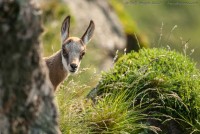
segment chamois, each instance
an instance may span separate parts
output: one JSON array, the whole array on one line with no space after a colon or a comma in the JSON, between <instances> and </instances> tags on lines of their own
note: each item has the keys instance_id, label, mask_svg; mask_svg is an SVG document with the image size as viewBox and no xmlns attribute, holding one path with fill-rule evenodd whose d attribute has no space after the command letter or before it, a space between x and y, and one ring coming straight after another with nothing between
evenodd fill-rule
<instances>
[{"instance_id":1,"label":"chamois","mask_svg":"<svg viewBox=\"0 0 200 134\"><path fill-rule=\"evenodd\" d=\"M95 26L94 22L91 20L89 25L86 31L81 38L75 37L71 37L69 36L70 20L70 16L67 16L64 20L61 27L61 49L57 52L51 56L49 57L44 58L44 59L49 70L49 74L50 80L54 88L54 92L55 91L58 85L66 78L71 74L76 73L78 70L82 59L85 54L86 50L86 44L90 41L92 36L94 32Z\"/></svg>"}]
</instances>

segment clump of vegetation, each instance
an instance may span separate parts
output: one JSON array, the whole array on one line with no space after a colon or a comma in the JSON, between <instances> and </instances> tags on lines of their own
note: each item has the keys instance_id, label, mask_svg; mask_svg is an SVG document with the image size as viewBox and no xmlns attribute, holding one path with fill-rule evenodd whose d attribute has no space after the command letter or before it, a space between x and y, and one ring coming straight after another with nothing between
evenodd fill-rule
<instances>
[{"instance_id":1,"label":"clump of vegetation","mask_svg":"<svg viewBox=\"0 0 200 134\"><path fill-rule=\"evenodd\" d=\"M59 111L59 125L61 130L63 134L72 134L105 133L130 133L137 134L141 132L147 132L151 131L155 133L161 129L145 123L144 120L149 116L143 113L144 110L137 106L130 107L133 103L132 96L130 99L126 99L130 92L124 91L118 92L113 92L104 96L98 96L95 103L86 97L88 93L95 84L91 85L91 81L94 81L94 77L100 77L95 73L93 73L93 77L91 77L88 81L83 84L81 79L74 81L73 79L69 79L63 83L57 91L55 96ZM91 72L91 69L82 69L78 75L77 73L77 78L88 72ZM133 98L136 94L132 94Z\"/></svg>"},{"instance_id":2,"label":"clump of vegetation","mask_svg":"<svg viewBox=\"0 0 200 134\"><path fill-rule=\"evenodd\" d=\"M200 130L199 118L200 114L200 100L199 95L200 77L199 70L195 68L195 64L188 58L176 52L160 49L142 49L137 53L133 52L120 58L113 68L108 72L103 74L101 80L96 88L92 92L89 97L93 96L94 102L85 98L91 86L80 84L71 80L66 86L62 86L56 93L57 101L59 105L60 115L60 127L63 133L128 133L139 134L160 133L171 133L171 131L177 132L175 130L170 130L169 124L175 125L174 128L179 130L179 132L188 134L189 133L198 134Z\"/></svg>"},{"instance_id":3,"label":"clump of vegetation","mask_svg":"<svg viewBox=\"0 0 200 134\"><path fill-rule=\"evenodd\" d=\"M172 121L176 122L176 128L183 132L188 133L200 133L200 75L199 70L195 68L195 63L191 61L188 57L174 51L170 51L162 49L141 49L139 53L133 52L120 58L113 68L108 73L104 73L101 80L99 84L95 90L98 96L106 93L112 93L118 91L126 91L130 93L126 97L126 99L133 99L133 105L140 106L141 109L146 109L145 114L151 114L153 118L160 120L160 124L164 123L163 132L169 133L170 129L165 130L168 122ZM152 121L147 120L147 123L152 124ZM92 93L94 98L94 90ZM158 126L162 128L162 125L158 125Z\"/></svg>"},{"instance_id":4,"label":"clump of vegetation","mask_svg":"<svg viewBox=\"0 0 200 134\"><path fill-rule=\"evenodd\" d=\"M134 107L130 109L130 105L132 102L132 100L128 100L126 99L127 93L123 91L122 92L114 93L106 95L104 98L99 99L93 107L88 107L88 112L84 115L86 115L86 121L88 121L88 124L90 132L97 133L110 133L114 134L119 133L130 133L137 134L144 131L150 131L150 130L156 133L159 129L159 128L152 126L146 124L142 122L147 116L148 115L142 114L142 110L137 107Z\"/></svg>"},{"instance_id":5,"label":"clump of vegetation","mask_svg":"<svg viewBox=\"0 0 200 134\"><path fill-rule=\"evenodd\" d=\"M130 108L131 104L133 103L132 99L127 99L128 92L124 91L119 92L115 92L108 94L105 96L96 98L96 102L95 104L90 100L84 98L80 93L85 94L88 90L88 86L83 86L77 85L77 82L70 81L67 87L62 86L56 93L56 98L58 103L60 116L60 126L62 133L67 134L71 134L71 133L75 134L82 133L84 134L93 133L97 134L102 133L110 133L114 134L119 133L129 133L138 134L141 132L146 132L151 131L157 133L160 129L156 127L143 123L143 122L148 115L144 114L141 108L137 106ZM77 86L80 87L80 90L77 90ZM69 85L70 89L67 88Z\"/></svg>"}]
</instances>

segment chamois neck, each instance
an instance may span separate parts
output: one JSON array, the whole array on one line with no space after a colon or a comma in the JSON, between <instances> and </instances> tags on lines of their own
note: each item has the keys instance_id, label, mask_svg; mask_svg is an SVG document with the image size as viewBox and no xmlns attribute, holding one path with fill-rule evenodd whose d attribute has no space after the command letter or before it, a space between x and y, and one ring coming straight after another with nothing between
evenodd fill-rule
<instances>
[{"instance_id":1,"label":"chamois neck","mask_svg":"<svg viewBox=\"0 0 200 134\"><path fill-rule=\"evenodd\" d=\"M63 71L64 72L68 71L64 68L62 61L62 59L61 50L58 51L51 56L50 55L50 60L51 58L53 63L54 61L54 64L58 69ZM56 71L58 70L53 70Z\"/></svg>"},{"instance_id":2,"label":"chamois neck","mask_svg":"<svg viewBox=\"0 0 200 134\"><path fill-rule=\"evenodd\" d=\"M61 50L57 52L51 56L47 58L45 58L46 63L49 69L49 76L52 83L54 87L54 90L56 90L57 86L67 77L69 73L68 72L64 67L62 61Z\"/></svg>"}]
</instances>

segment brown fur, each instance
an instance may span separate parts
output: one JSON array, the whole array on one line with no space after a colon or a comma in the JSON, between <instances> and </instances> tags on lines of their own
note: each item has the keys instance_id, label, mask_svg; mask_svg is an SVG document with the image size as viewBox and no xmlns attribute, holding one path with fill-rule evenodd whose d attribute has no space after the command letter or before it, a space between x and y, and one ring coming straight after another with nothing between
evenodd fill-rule
<instances>
[{"instance_id":1,"label":"brown fur","mask_svg":"<svg viewBox=\"0 0 200 134\"><path fill-rule=\"evenodd\" d=\"M53 55L49 57L44 58L44 59L49 70L49 74L50 80L54 88L54 92L55 91L58 85L68 76L68 72L65 69L62 63L61 52L61 50L57 52Z\"/></svg>"}]
</instances>

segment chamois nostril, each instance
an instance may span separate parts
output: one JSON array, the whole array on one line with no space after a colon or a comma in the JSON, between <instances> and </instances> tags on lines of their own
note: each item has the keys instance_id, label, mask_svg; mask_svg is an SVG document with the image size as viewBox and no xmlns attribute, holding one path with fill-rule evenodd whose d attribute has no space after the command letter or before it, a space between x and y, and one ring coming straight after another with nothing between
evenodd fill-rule
<instances>
[{"instance_id":1,"label":"chamois nostril","mask_svg":"<svg viewBox=\"0 0 200 134\"><path fill-rule=\"evenodd\" d=\"M76 64L70 64L71 68L73 69L77 69L78 65Z\"/></svg>"}]
</instances>

